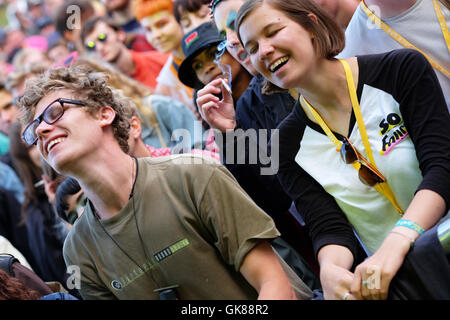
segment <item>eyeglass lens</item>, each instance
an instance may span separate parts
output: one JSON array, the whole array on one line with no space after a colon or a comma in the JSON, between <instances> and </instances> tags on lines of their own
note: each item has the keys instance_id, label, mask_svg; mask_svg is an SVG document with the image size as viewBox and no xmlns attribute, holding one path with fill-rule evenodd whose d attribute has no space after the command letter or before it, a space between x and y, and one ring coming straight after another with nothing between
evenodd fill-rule
<instances>
[{"instance_id":1,"label":"eyeglass lens","mask_svg":"<svg viewBox=\"0 0 450 320\"><path fill-rule=\"evenodd\" d=\"M42 115L41 120L38 118L33 121L25 130L23 134L24 139L27 144L33 144L37 138L37 134L36 130L42 120L48 124L52 124L58 120L62 115L64 111L63 107L61 102L56 102L51 105L45 109Z\"/></svg>"}]
</instances>

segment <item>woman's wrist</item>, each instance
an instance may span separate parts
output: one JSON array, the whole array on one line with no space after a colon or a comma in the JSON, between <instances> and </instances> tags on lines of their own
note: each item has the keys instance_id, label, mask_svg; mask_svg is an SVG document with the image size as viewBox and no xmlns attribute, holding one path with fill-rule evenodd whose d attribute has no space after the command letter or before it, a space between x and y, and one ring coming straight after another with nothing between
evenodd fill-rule
<instances>
[{"instance_id":1,"label":"woman's wrist","mask_svg":"<svg viewBox=\"0 0 450 320\"><path fill-rule=\"evenodd\" d=\"M415 240L411 236L395 230L392 230L388 235L380 248L386 248L386 252L394 256L400 256L404 258L411 248L411 240Z\"/></svg>"}]
</instances>

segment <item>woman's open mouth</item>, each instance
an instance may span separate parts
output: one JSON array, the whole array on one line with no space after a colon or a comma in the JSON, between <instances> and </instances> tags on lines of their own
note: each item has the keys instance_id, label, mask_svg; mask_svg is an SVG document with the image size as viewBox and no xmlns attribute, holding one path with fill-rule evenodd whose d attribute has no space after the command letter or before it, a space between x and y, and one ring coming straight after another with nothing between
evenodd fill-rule
<instances>
[{"instance_id":1,"label":"woman's open mouth","mask_svg":"<svg viewBox=\"0 0 450 320\"><path fill-rule=\"evenodd\" d=\"M278 59L269 66L269 71L273 72L272 73L277 71L278 70L284 65L286 64L289 59L289 56L285 56L283 57Z\"/></svg>"}]
</instances>

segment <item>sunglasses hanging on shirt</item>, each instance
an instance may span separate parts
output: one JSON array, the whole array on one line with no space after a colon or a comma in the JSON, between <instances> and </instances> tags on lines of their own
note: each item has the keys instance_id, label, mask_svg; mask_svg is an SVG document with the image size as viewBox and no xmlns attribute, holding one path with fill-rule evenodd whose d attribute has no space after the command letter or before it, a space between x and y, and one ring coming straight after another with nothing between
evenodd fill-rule
<instances>
[{"instance_id":1,"label":"sunglasses hanging on shirt","mask_svg":"<svg viewBox=\"0 0 450 320\"><path fill-rule=\"evenodd\" d=\"M343 142L338 140L326 124L320 115L306 99L302 95L301 100L309 109L312 113L314 117L340 153L343 161L348 164L352 164L357 171L360 179L363 183L372 187L388 199L392 204L400 215L403 215L403 211L398 204L394 194L388 184L386 179L379 171L376 167L368 139L359 104L352 74L348 63L344 60L339 59L344 68L353 109L364 146L370 160L366 160L356 149L346 136Z\"/></svg>"}]
</instances>

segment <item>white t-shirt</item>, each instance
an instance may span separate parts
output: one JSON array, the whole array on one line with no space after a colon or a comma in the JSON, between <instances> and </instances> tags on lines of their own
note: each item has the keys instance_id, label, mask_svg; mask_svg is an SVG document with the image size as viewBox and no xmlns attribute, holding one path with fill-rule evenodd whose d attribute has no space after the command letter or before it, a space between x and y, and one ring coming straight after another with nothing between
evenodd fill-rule
<instances>
[{"instance_id":1,"label":"white t-shirt","mask_svg":"<svg viewBox=\"0 0 450 320\"><path fill-rule=\"evenodd\" d=\"M450 72L450 55L431 0L418 0L413 6L401 14L394 17L383 20L386 24L416 47L428 55L445 69ZM360 4L356 10L345 32L346 40L346 45L344 49L336 58L345 58L360 55L381 53L403 48L403 46L375 24L364 12ZM450 78L434 68L445 97L447 106L450 111ZM450 11L443 5L440 2L439 5L443 14L448 28L450 29Z\"/></svg>"},{"instance_id":2,"label":"white t-shirt","mask_svg":"<svg viewBox=\"0 0 450 320\"><path fill-rule=\"evenodd\" d=\"M31 270L33 269L31 267L24 256L10 243L8 239L0 235L0 254L9 254L13 255L16 259L18 259L21 264Z\"/></svg>"}]
</instances>

